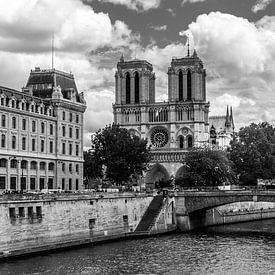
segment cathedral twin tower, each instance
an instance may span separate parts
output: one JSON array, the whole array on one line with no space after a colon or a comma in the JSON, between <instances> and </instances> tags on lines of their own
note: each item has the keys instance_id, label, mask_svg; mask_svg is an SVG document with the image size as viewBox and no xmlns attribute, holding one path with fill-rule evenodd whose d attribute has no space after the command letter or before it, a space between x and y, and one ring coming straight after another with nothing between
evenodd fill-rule
<instances>
[{"instance_id":1,"label":"cathedral twin tower","mask_svg":"<svg viewBox=\"0 0 275 275\"><path fill-rule=\"evenodd\" d=\"M188 55L182 58L173 58L168 69L168 101L160 102L155 102L155 77L152 64L144 60L135 60L125 61L122 56L117 65L117 70L115 76L116 81L115 90L115 103L113 106L114 118L114 122L129 130L132 134L148 139L148 142L151 146L152 158L152 166L146 177L146 182L154 182L161 179L168 179L171 175L175 176L182 170L183 162L187 150L195 146L202 146L210 143L214 144L214 140L211 140L209 129L209 108L210 104L206 100L206 72L201 61L195 50L192 55Z\"/></svg>"}]
</instances>

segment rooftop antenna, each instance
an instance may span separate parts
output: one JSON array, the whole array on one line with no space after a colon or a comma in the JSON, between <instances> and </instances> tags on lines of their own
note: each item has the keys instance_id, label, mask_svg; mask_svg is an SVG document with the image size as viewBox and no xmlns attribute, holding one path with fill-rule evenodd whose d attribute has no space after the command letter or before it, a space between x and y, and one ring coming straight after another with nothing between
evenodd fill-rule
<instances>
[{"instance_id":1,"label":"rooftop antenna","mask_svg":"<svg viewBox=\"0 0 275 275\"><path fill-rule=\"evenodd\" d=\"M187 57L191 56L190 55L190 46L189 39L189 35L187 35Z\"/></svg>"},{"instance_id":2,"label":"rooftop antenna","mask_svg":"<svg viewBox=\"0 0 275 275\"><path fill-rule=\"evenodd\" d=\"M54 32L52 35L52 71L54 68Z\"/></svg>"}]
</instances>

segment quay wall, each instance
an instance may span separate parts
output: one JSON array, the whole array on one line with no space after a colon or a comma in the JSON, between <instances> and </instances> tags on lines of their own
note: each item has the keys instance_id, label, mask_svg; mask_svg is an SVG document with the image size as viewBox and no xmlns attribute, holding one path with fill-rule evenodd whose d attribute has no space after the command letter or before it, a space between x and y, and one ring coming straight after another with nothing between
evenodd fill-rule
<instances>
[{"instance_id":1,"label":"quay wall","mask_svg":"<svg viewBox=\"0 0 275 275\"><path fill-rule=\"evenodd\" d=\"M153 195L140 195L132 193L126 194L105 194L103 195L67 196L36 196L4 199L0 200L0 258L29 253L36 251L47 250L71 245L88 243L122 237L125 237L129 232L133 232L141 219L153 198Z\"/></svg>"}]
</instances>

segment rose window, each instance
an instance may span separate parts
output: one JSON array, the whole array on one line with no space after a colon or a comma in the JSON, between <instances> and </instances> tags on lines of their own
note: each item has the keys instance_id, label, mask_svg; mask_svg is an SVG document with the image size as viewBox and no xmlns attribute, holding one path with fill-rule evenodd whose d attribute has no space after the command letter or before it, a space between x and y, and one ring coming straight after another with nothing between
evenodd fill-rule
<instances>
[{"instance_id":1,"label":"rose window","mask_svg":"<svg viewBox=\"0 0 275 275\"><path fill-rule=\"evenodd\" d=\"M167 144L169 139L167 131L163 129L157 129L153 131L151 135L151 142L154 146L158 148L163 147Z\"/></svg>"}]
</instances>

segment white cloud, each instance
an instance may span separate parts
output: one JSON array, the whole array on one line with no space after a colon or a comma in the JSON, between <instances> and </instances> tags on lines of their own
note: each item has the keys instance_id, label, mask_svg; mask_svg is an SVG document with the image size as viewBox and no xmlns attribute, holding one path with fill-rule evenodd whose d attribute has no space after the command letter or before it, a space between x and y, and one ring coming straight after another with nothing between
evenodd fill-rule
<instances>
[{"instance_id":1,"label":"white cloud","mask_svg":"<svg viewBox=\"0 0 275 275\"><path fill-rule=\"evenodd\" d=\"M129 9L140 11L146 11L152 9L157 8L160 6L161 0L98 0L98 1L110 3L117 5L117 4L125 6Z\"/></svg>"},{"instance_id":2,"label":"white cloud","mask_svg":"<svg viewBox=\"0 0 275 275\"><path fill-rule=\"evenodd\" d=\"M261 10L265 10L268 5L274 1L272 0L257 0L255 4L254 6L253 4L252 10L255 14L256 13Z\"/></svg>"},{"instance_id":3,"label":"white cloud","mask_svg":"<svg viewBox=\"0 0 275 275\"><path fill-rule=\"evenodd\" d=\"M187 3L192 3L190 4L201 2L207 1L205 0L182 0L182 5L183 5Z\"/></svg>"},{"instance_id":4,"label":"white cloud","mask_svg":"<svg viewBox=\"0 0 275 275\"><path fill-rule=\"evenodd\" d=\"M65 1L57 0L15 0L11 2L7 0L0 0L0 50L19 52L44 52L50 50L51 38L52 34L55 33L55 43L57 50L62 51L84 52L106 46L124 46L130 43L132 39L136 39L125 23L118 20L112 24L108 14L94 12L92 8L83 4L80 0L69 0Z\"/></svg>"},{"instance_id":5,"label":"white cloud","mask_svg":"<svg viewBox=\"0 0 275 275\"><path fill-rule=\"evenodd\" d=\"M151 25L150 28L157 31L163 31L167 30L167 25L163 25L157 26Z\"/></svg>"},{"instance_id":6,"label":"white cloud","mask_svg":"<svg viewBox=\"0 0 275 275\"><path fill-rule=\"evenodd\" d=\"M260 117L264 110L275 118L274 106L270 103L275 102L274 88L275 90L275 50L273 46L275 42L275 17L265 17L255 23L250 22L246 19L232 15L218 12L212 12L209 14L204 14L197 17L196 21L190 24L187 30L180 33L183 34L190 33L191 46L194 43L200 57L204 61L208 77L207 85L208 89L208 98L211 103L211 111L216 114L216 110L224 110L227 104L235 106L235 120L240 124L246 124L252 121L259 121ZM270 116L263 116L270 119Z\"/></svg>"},{"instance_id":7,"label":"white cloud","mask_svg":"<svg viewBox=\"0 0 275 275\"><path fill-rule=\"evenodd\" d=\"M51 38L53 31L55 35L55 68L74 74L78 90L86 92L87 110L85 114L85 123L84 128L85 136L89 135L89 131L94 131L98 128L112 122L113 80L115 62L110 66L101 66L100 61L100 54L91 54L91 52L98 52L104 48L117 52L124 48L139 41L138 35L134 35L125 23L118 20L112 23L108 14L101 12L97 13L90 7L84 4L79 0L53 0L0 0L0 85L10 87L18 90L25 85L28 77L29 71L35 67L51 68ZM86 142L85 146L90 146Z\"/></svg>"}]
</instances>

